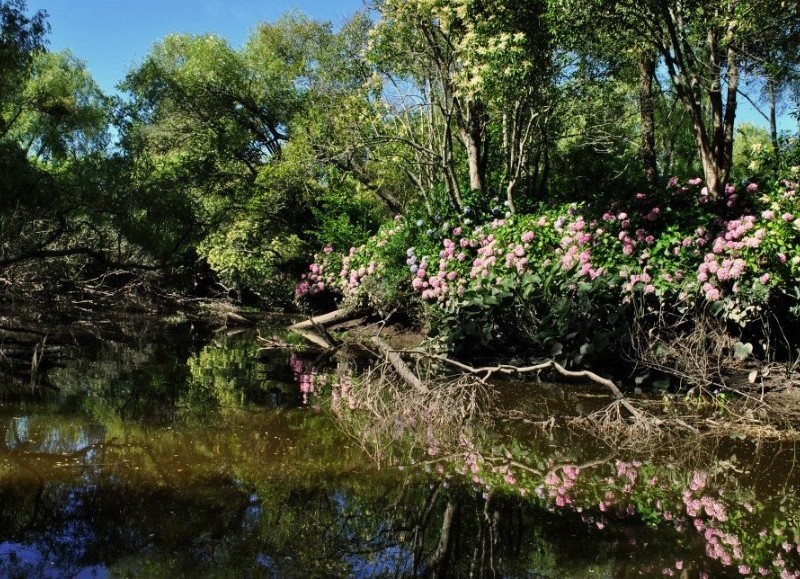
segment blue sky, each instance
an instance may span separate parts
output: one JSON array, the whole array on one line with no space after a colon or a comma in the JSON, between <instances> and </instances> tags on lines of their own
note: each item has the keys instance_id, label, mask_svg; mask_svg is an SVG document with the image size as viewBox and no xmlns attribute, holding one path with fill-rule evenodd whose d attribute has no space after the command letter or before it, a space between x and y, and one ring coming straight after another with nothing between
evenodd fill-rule
<instances>
[{"instance_id":1,"label":"blue sky","mask_svg":"<svg viewBox=\"0 0 800 579\"><path fill-rule=\"evenodd\" d=\"M362 0L87 0L27 0L29 11L42 9L48 12L51 29L49 49L53 51L68 49L86 63L87 67L104 92L110 94L130 69L139 64L149 52L153 44L170 33L214 34L226 39L235 47L239 47L254 26L260 22L273 21L286 12L297 11L319 20L329 20L336 26L363 7Z\"/></svg>"}]
</instances>

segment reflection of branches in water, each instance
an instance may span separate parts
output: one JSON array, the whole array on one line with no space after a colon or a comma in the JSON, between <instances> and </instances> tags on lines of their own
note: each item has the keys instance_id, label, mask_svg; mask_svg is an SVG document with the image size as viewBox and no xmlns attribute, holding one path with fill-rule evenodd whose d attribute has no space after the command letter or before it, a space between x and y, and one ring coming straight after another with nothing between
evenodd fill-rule
<instances>
[{"instance_id":1,"label":"reflection of branches in water","mask_svg":"<svg viewBox=\"0 0 800 579\"><path fill-rule=\"evenodd\" d=\"M490 387L467 376L452 378L433 378L430 368L426 369L421 365L416 366L422 383L436 383L435 387L422 389L410 388L390 364L384 363L370 368L356 379L345 369L340 369L339 391L333 398L333 409L339 419L339 424L365 448L376 460L381 461L389 457L389 447L402 448L402 441L412 446L407 450L412 453L421 444L426 445L429 453L438 455L455 449L476 424L484 420L484 411L490 399Z\"/></svg>"},{"instance_id":2,"label":"reflection of branches in water","mask_svg":"<svg viewBox=\"0 0 800 579\"><path fill-rule=\"evenodd\" d=\"M434 577L466 576L479 577L490 577L509 572L520 556L526 533L533 527L524 523L524 514L515 501L509 502L490 490L479 495L462 487L451 488L447 481L440 480L434 483L421 485L418 477L409 477L391 509L391 535L407 545L411 558L408 570L409 576ZM511 570L512 577L518 575Z\"/></svg>"},{"instance_id":3,"label":"reflection of branches in water","mask_svg":"<svg viewBox=\"0 0 800 579\"><path fill-rule=\"evenodd\" d=\"M620 401L616 401L603 408L585 416L568 419L568 424L582 427L590 433L601 438L612 447L620 449L634 448L643 441L659 444L665 432L661 427L661 420L649 415L649 419L645 419L643 413L635 420L628 420L627 416L623 414Z\"/></svg>"},{"instance_id":4,"label":"reflection of branches in water","mask_svg":"<svg viewBox=\"0 0 800 579\"><path fill-rule=\"evenodd\" d=\"M754 484L767 484L776 488L796 483L797 451L798 437L788 439L784 430L773 430L754 423L748 431L746 421L729 417L716 423L697 415L680 414L685 418L661 419L648 428L639 423L626 421L611 407L589 416L569 419L569 426L579 432L602 439L621 454L633 455L639 460L654 464L680 468L684 471L712 471L721 464L730 470L747 474L744 478Z\"/></svg>"},{"instance_id":5,"label":"reflection of branches in water","mask_svg":"<svg viewBox=\"0 0 800 579\"><path fill-rule=\"evenodd\" d=\"M568 423L620 449L634 449L640 453L683 445L699 438L728 438L752 441L779 442L792 442L800 440L800 433L795 422L773 403L750 396L737 400L731 400L716 404L699 398L654 400L636 400L634 404L643 409L640 419L632 420L621 412L618 401L587 416L569 418Z\"/></svg>"}]
</instances>

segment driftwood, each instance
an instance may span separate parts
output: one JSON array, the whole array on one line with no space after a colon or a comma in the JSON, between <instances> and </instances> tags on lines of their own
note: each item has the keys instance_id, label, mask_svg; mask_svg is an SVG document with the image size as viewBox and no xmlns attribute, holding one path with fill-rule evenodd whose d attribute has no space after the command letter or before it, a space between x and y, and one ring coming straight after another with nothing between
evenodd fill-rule
<instances>
[{"instance_id":1,"label":"driftwood","mask_svg":"<svg viewBox=\"0 0 800 579\"><path fill-rule=\"evenodd\" d=\"M289 330L311 330L319 326L325 327L341 321L345 321L353 318L357 315L355 311L349 308L342 308L329 313L298 322L289 326Z\"/></svg>"},{"instance_id":2,"label":"driftwood","mask_svg":"<svg viewBox=\"0 0 800 579\"><path fill-rule=\"evenodd\" d=\"M241 325L250 326L255 325L253 321L237 313L233 312L227 312L225 315L225 325Z\"/></svg>"},{"instance_id":3,"label":"driftwood","mask_svg":"<svg viewBox=\"0 0 800 579\"><path fill-rule=\"evenodd\" d=\"M426 394L429 390L411 368L401 358L400 353L426 357L444 362L474 376L483 383L495 373L510 374L537 373L548 369L553 370L562 376L570 378L584 378L606 387L612 394L617 402L622 406L634 417L640 416L640 412L629 403L614 382L587 370L575 371L568 370L551 358L530 366L517 366L505 364L476 368L441 355L432 354L419 350L396 350L377 335L370 338L372 342L405 382L415 390ZM356 317L356 312L348 308L343 308L293 324L288 328L299 333L308 340L325 348L335 347L335 342L324 327L340 322L350 320ZM301 330L316 330L316 333L305 332Z\"/></svg>"},{"instance_id":4,"label":"driftwood","mask_svg":"<svg viewBox=\"0 0 800 579\"><path fill-rule=\"evenodd\" d=\"M402 359L398 353L389 346L384 340L377 336L373 336L371 340L404 381L417 391L424 393L428 393L428 388L424 385L422 381L408 366Z\"/></svg>"},{"instance_id":5,"label":"driftwood","mask_svg":"<svg viewBox=\"0 0 800 579\"><path fill-rule=\"evenodd\" d=\"M321 335L316 333L303 330L295 330L295 334L296 333L308 341L324 349L336 348L336 344L330 341L325 335Z\"/></svg>"},{"instance_id":6,"label":"driftwood","mask_svg":"<svg viewBox=\"0 0 800 579\"><path fill-rule=\"evenodd\" d=\"M632 416L637 416L640 414L625 398L623 394L615 384L611 380L602 377L588 370L576 371L572 371L568 370L553 360L551 360L552 367L562 376L574 378L586 378L596 383L606 386L612 393L617 401L630 412Z\"/></svg>"},{"instance_id":7,"label":"driftwood","mask_svg":"<svg viewBox=\"0 0 800 579\"><path fill-rule=\"evenodd\" d=\"M562 376L570 378L585 378L591 381L604 386L612 393L616 401L621 405L634 417L638 417L641 413L626 400L624 395L612 381L587 370L577 371L570 371L552 359L538 364L523 367L510 365L500 365L489 367L476 368L440 355L428 354L419 350L410 350L403 353L418 355L440 360L464 371L474 375L482 382L495 373L514 374L537 372L547 369L552 369ZM386 342L375 336L372 341L404 380L412 387L424 392L428 390L421 381L401 358L398 351L392 349Z\"/></svg>"}]
</instances>

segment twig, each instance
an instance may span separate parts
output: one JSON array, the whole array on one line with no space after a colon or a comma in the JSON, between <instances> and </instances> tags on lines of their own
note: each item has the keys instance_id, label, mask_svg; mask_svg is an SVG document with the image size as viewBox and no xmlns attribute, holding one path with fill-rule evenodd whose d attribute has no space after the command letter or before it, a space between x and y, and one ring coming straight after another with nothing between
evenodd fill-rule
<instances>
[{"instance_id":1,"label":"twig","mask_svg":"<svg viewBox=\"0 0 800 579\"><path fill-rule=\"evenodd\" d=\"M630 412L632 416L637 417L641 414L627 401L622 393L616 385L610 380L602 377L588 370L575 371L571 371L564 368L559 364L553 360L551 360L554 369L562 375L566 377L581 378L587 378L597 383L605 386L613 393L616 400Z\"/></svg>"},{"instance_id":2,"label":"twig","mask_svg":"<svg viewBox=\"0 0 800 579\"><path fill-rule=\"evenodd\" d=\"M488 380L494 373L511 374L521 374L535 372L539 372L545 369L551 368L551 361L547 361L537 364L523 367L504 364L494 366L478 367L473 367L442 355L428 353L421 350L398 350L395 352L422 356L427 358L441 361L474 375L482 382ZM483 373L485 376L478 376Z\"/></svg>"}]
</instances>

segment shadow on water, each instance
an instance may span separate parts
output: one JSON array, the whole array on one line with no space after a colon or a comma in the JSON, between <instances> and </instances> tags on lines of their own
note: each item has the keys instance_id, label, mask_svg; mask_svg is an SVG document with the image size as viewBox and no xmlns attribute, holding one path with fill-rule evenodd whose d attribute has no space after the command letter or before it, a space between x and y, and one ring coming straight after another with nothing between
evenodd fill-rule
<instances>
[{"instance_id":1,"label":"shadow on water","mask_svg":"<svg viewBox=\"0 0 800 579\"><path fill-rule=\"evenodd\" d=\"M677 441L637 454L547 420L552 415L582 413L601 404L589 389L534 386L523 382L501 382L481 402L494 408L448 422L453 409L395 404L397 392L379 390L359 361L344 353L323 359L284 333L285 319L264 319L257 330L283 346L261 350L255 332L216 331L187 322L140 321L138 329L119 339L98 340L47 372L47 380L59 389L36 395L7 397L0 405L0 577L197 577L356 577L393 576L616 577L682 575L736 576L747 572L789 576L798 567L800 515L794 504L795 447L788 444L709 438Z\"/></svg>"}]
</instances>

